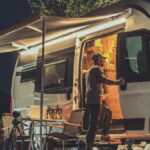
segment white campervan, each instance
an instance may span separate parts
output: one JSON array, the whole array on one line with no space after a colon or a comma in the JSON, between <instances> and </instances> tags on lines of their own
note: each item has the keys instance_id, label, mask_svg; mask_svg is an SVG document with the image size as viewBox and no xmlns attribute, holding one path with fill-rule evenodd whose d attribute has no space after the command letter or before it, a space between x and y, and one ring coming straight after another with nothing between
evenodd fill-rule
<instances>
[{"instance_id":1,"label":"white campervan","mask_svg":"<svg viewBox=\"0 0 150 150\"><path fill-rule=\"evenodd\" d=\"M46 17L47 29L45 36L45 48L44 71L44 105L50 105L53 107L58 104L63 108L63 116L67 117L71 109L77 109L85 106L85 83L84 79L87 71L92 65L91 58L92 54L96 52L101 53L107 57L104 69L106 77L113 79L121 77L125 78L125 85L121 87L106 85L104 88L105 92L104 96L112 112L112 132L118 133L121 131L130 131L140 135L149 136L150 134L150 70L150 13L150 3L145 0L126 0L115 5L92 12L81 18L56 18ZM25 110L27 106L40 104L41 84L41 50L41 39L35 34L31 36L30 31L25 34L31 37L29 38L19 39L14 42L17 47L17 42L23 45L19 54L14 76L12 87L13 104L13 108L17 110ZM40 28L41 19L39 22L30 23L30 29L31 31L31 26L35 28ZM86 117L85 119L85 129L86 127ZM19 32L24 31L22 28Z\"/></svg>"}]
</instances>

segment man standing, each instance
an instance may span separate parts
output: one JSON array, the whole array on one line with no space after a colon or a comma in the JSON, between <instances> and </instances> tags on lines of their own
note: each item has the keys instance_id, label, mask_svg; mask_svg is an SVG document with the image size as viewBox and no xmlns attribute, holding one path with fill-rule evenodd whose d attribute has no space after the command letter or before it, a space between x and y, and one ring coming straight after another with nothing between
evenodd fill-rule
<instances>
[{"instance_id":1,"label":"man standing","mask_svg":"<svg viewBox=\"0 0 150 150\"><path fill-rule=\"evenodd\" d=\"M96 131L97 130L96 128L99 114L100 110L100 94L104 92L103 91L102 84L117 85L122 85L124 84L124 80L123 79L115 80L111 80L105 77L103 69L104 61L105 61L105 57L104 57L100 54L99 53L95 53L92 57L93 65L88 71L87 75L86 76L86 99L87 111L89 112L90 118L90 122L87 135L86 138L86 150L92 150L92 146L94 142Z\"/></svg>"}]
</instances>

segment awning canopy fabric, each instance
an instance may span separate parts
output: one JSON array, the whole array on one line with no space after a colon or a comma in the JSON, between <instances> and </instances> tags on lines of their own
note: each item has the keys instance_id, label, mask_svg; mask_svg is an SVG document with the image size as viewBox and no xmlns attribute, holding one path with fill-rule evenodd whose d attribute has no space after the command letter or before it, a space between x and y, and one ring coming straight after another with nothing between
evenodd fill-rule
<instances>
[{"instance_id":1,"label":"awning canopy fabric","mask_svg":"<svg viewBox=\"0 0 150 150\"><path fill-rule=\"evenodd\" d=\"M25 49L30 46L38 43L41 42L42 26L42 19L40 18L30 23L20 27L20 28L15 29L0 36L0 53L14 50ZM46 36L53 36L57 37L57 35L60 35L64 33L64 32L68 32L68 33L73 31L78 30L81 28L95 23L102 22L106 21L114 17L116 17L122 14L123 13L116 13L110 15L94 17L76 18L72 18L56 17L46 16Z\"/></svg>"}]
</instances>

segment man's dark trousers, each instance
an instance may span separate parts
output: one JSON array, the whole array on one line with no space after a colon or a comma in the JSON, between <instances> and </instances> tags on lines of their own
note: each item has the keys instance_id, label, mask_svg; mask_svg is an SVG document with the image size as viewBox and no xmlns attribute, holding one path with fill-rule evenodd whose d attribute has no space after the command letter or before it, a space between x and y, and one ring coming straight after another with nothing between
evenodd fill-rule
<instances>
[{"instance_id":1,"label":"man's dark trousers","mask_svg":"<svg viewBox=\"0 0 150 150\"><path fill-rule=\"evenodd\" d=\"M97 123L99 115L100 109L100 105L98 104L87 104L87 110L89 114L90 118L90 121L87 135L86 140L87 146L92 146L94 142L95 137L97 128Z\"/></svg>"}]
</instances>

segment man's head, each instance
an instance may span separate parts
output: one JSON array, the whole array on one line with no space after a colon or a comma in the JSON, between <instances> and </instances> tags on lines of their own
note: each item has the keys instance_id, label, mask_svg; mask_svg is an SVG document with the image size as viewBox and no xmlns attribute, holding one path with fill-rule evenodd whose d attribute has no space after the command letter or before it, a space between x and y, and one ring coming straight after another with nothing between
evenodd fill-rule
<instances>
[{"instance_id":1,"label":"man's head","mask_svg":"<svg viewBox=\"0 0 150 150\"><path fill-rule=\"evenodd\" d=\"M96 65L103 66L105 61L106 57L103 56L99 53L95 53L94 55L93 53L92 59L94 63L94 65Z\"/></svg>"}]
</instances>

